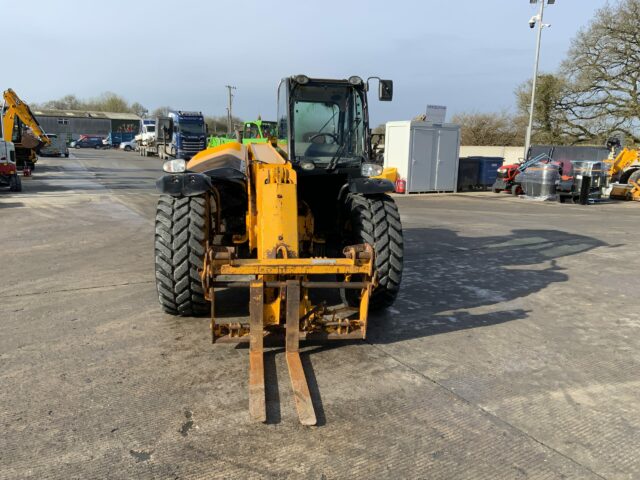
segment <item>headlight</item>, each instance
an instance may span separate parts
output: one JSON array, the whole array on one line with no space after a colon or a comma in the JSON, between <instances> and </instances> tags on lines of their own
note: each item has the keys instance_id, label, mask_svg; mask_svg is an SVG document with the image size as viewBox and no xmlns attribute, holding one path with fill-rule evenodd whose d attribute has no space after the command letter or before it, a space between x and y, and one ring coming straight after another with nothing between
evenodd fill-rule
<instances>
[{"instance_id":1,"label":"headlight","mask_svg":"<svg viewBox=\"0 0 640 480\"><path fill-rule=\"evenodd\" d=\"M313 162L302 162L300 165L301 169L309 171L312 170L316 167L315 166Z\"/></svg>"},{"instance_id":2,"label":"headlight","mask_svg":"<svg viewBox=\"0 0 640 480\"><path fill-rule=\"evenodd\" d=\"M305 75L296 75L294 78L297 83L303 85L308 83L310 78Z\"/></svg>"},{"instance_id":3,"label":"headlight","mask_svg":"<svg viewBox=\"0 0 640 480\"><path fill-rule=\"evenodd\" d=\"M348 80L350 84L355 85L362 85L363 83L363 81L361 77L357 76L350 76Z\"/></svg>"},{"instance_id":4,"label":"headlight","mask_svg":"<svg viewBox=\"0 0 640 480\"><path fill-rule=\"evenodd\" d=\"M380 175L384 169L381 165L370 163L363 163L361 167L361 174L366 177L374 177Z\"/></svg>"},{"instance_id":5,"label":"headlight","mask_svg":"<svg viewBox=\"0 0 640 480\"><path fill-rule=\"evenodd\" d=\"M176 159L167 161L163 165L163 170L168 173L180 173L186 171L186 163L184 159Z\"/></svg>"}]
</instances>

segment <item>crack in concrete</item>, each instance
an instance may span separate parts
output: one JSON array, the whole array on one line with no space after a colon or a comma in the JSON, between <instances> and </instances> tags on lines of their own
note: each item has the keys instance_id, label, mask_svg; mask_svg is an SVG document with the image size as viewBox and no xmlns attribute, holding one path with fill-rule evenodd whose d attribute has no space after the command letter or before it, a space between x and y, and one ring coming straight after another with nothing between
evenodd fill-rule
<instances>
[{"instance_id":1,"label":"crack in concrete","mask_svg":"<svg viewBox=\"0 0 640 480\"><path fill-rule=\"evenodd\" d=\"M118 287L136 285L149 284L155 282L152 280L148 280L148 281L130 282L109 284L94 286L55 290L50 290L35 292L13 294L11 295L0 295L0 299L16 298L37 295L60 293L66 293L79 291L92 290L103 289L101 288Z\"/></svg>"}]
</instances>

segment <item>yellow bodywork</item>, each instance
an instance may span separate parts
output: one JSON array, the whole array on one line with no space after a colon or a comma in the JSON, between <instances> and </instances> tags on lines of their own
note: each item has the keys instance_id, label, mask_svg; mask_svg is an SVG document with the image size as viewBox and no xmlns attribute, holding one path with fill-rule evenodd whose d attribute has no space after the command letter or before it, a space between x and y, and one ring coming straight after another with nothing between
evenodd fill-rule
<instances>
[{"instance_id":1,"label":"yellow bodywork","mask_svg":"<svg viewBox=\"0 0 640 480\"><path fill-rule=\"evenodd\" d=\"M618 178L626 171L631 168L640 166L640 158L639 151L634 149L623 148L613 160L604 161L609 165L608 178ZM609 194L610 198L621 200L633 200L640 201L640 185L630 179L628 183L611 183L611 190Z\"/></svg>"},{"instance_id":2,"label":"yellow bodywork","mask_svg":"<svg viewBox=\"0 0 640 480\"><path fill-rule=\"evenodd\" d=\"M381 174L372 178L377 178L384 179L388 180L395 184L398 177L398 173L396 168L392 167L388 167L384 168Z\"/></svg>"},{"instance_id":3,"label":"yellow bodywork","mask_svg":"<svg viewBox=\"0 0 640 480\"><path fill-rule=\"evenodd\" d=\"M13 136L13 132L18 119L26 126L30 128L34 135L42 142L46 145L50 144L51 142L42 129L27 104L22 101L12 89L8 89L3 93L4 105L2 116L2 133L4 138L10 141ZM34 149L31 149L30 160L35 161L37 157ZM15 143L17 148L21 148L23 146L19 143Z\"/></svg>"},{"instance_id":4,"label":"yellow bodywork","mask_svg":"<svg viewBox=\"0 0 640 480\"><path fill-rule=\"evenodd\" d=\"M315 425L316 419L298 353L299 338L365 338L369 298L374 282L373 268L374 254L371 245L357 245L346 247L342 258L312 257L308 245L306 252L301 246L314 242L312 214L299 205L297 174L281 148L269 143L244 145L234 142L204 150L192 158L187 165L189 171L210 173L221 159L232 159L244 169L248 201L246 217L246 235L234 240L234 244L247 244L252 258L236 258L236 247L217 246L208 241L201 275L206 298L212 302L211 328L214 341L250 341L250 415L255 420L265 420L262 342L265 335L285 333L288 364L300 419L303 424ZM242 280L225 280L249 275L252 280L243 283L250 288L250 313L248 321L219 322L215 314L215 288L239 286ZM360 307L328 307L323 304L313 304L308 291L314 288L351 288L361 291ZM341 281L325 281L321 275L338 275ZM221 196L216 193L212 197L218 202Z\"/></svg>"},{"instance_id":5,"label":"yellow bodywork","mask_svg":"<svg viewBox=\"0 0 640 480\"><path fill-rule=\"evenodd\" d=\"M609 177L613 177L619 174L624 171L630 167L639 163L639 157L638 150L625 148L619 152L615 159L611 160L606 160L605 163L609 165L609 171L608 173Z\"/></svg>"}]
</instances>

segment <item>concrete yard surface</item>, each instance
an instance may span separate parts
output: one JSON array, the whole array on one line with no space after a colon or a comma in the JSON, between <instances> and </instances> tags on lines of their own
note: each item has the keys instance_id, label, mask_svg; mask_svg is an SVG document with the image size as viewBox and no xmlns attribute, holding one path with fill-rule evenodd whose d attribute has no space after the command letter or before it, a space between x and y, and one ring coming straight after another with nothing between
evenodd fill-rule
<instances>
[{"instance_id":1,"label":"concrete yard surface","mask_svg":"<svg viewBox=\"0 0 640 480\"><path fill-rule=\"evenodd\" d=\"M244 346L211 344L208 318L175 318L162 313L155 290L153 261L155 181L161 174L161 161L129 153L79 150L68 159L42 159L21 193L0 192L0 243L3 247L0 293L0 479L144 479L267 478L298 479L379 478L460 479L640 479L640 311L638 307L640 204L618 202L584 206L531 201L489 193L397 197L405 234L405 269L400 297L391 309L371 314L367 341L304 346L303 362L319 419L318 427L303 427L298 422L282 347L273 347L266 356L268 424L252 424L248 417L248 350ZM249 298L244 291L222 292L219 300L242 307Z\"/></svg>"}]
</instances>

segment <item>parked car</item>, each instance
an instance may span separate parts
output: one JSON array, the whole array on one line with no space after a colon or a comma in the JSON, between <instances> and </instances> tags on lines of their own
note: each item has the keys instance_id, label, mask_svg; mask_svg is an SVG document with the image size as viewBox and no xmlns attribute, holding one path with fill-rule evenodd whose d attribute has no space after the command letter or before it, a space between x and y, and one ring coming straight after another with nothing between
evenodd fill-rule
<instances>
[{"instance_id":1,"label":"parked car","mask_svg":"<svg viewBox=\"0 0 640 480\"><path fill-rule=\"evenodd\" d=\"M97 136L86 136L82 137L76 141L71 143L72 147L77 149L82 148L92 148L99 149L104 147L103 142L104 138Z\"/></svg>"},{"instance_id":2,"label":"parked car","mask_svg":"<svg viewBox=\"0 0 640 480\"><path fill-rule=\"evenodd\" d=\"M62 156L69 157L69 152L68 148L64 139L59 137L55 134L46 134L50 141L50 144L44 146L39 150L39 155L47 157L47 156L60 157Z\"/></svg>"},{"instance_id":3,"label":"parked car","mask_svg":"<svg viewBox=\"0 0 640 480\"><path fill-rule=\"evenodd\" d=\"M136 149L137 147L137 143L135 139L133 139L133 140L121 142L119 146L119 148L125 151L131 151Z\"/></svg>"}]
</instances>

